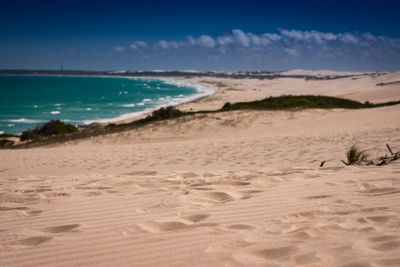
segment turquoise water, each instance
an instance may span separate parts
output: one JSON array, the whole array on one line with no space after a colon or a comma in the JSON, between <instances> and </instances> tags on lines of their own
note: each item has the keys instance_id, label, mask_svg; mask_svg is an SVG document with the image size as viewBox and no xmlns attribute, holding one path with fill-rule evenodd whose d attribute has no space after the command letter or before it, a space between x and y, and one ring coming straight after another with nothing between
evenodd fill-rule
<instances>
[{"instance_id":1,"label":"turquoise water","mask_svg":"<svg viewBox=\"0 0 400 267\"><path fill-rule=\"evenodd\" d=\"M171 79L162 80L158 79L136 78L59 76L0 76L0 133L18 133L53 119L58 119L76 125L88 124L94 122L110 122L137 116L149 112L162 106L175 105L213 93L211 89Z\"/></svg>"}]
</instances>

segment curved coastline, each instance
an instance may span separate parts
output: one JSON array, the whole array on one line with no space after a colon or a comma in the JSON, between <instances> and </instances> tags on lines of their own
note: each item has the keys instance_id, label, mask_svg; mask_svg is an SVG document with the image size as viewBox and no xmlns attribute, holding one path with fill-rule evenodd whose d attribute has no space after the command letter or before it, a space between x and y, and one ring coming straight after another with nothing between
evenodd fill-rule
<instances>
[{"instance_id":1,"label":"curved coastline","mask_svg":"<svg viewBox=\"0 0 400 267\"><path fill-rule=\"evenodd\" d=\"M124 123L124 122L131 121L138 119L162 107L171 106L178 106L187 103L196 101L215 94L215 89L209 86L202 85L193 83L193 82L178 78L163 78L145 77L147 76L139 77L113 76L97 75L44 75L40 74L36 75L19 75L22 76L44 76L69 77L106 78L123 79L128 80L151 81L155 82L159 81L165 84L172 85L178 87L189 87L195 90L194 94L185 95L181 95L178 97L171 97L165 96L166 99L162 101L158 100L155 101L154 106L145 108L142 110L133 112L123 113L113 117L94 119L84 119L75 122L77 126L87 126L91 124ZM12 119L16 122L33 122L33 120L27 119L21 116L21 119ZM62 119L66 122L71 122L71 119ZM37 120L37 122L45 122L48 120Z\"/></svg>"},{"instance_id":2,"label":"curved coastline","mask_svg":"<svg viewBox=\"0 0 400 267\"><path fill-rule=\"evenodd\" d=\"M113 118L100 119L94 120L87 120L83 121L83 125L88 125L98 123L125 123L128 121L132 121L135 119L139 119L141 116L149 114L155 110L163 107L172 106L179 106L188 103L198 101L205 98L210 96L216 93L215 89L211 87L193 83L186 80L173 78L164 78L142 77L126 77L116 76L112 77L104 76L97 76L95 77L114 78L130 79L141 80L157 80L162 81L168 84L178 86L178 87L185 86L194 88L198 93L178 100L182 100L180 101L173 102L173 100L167 104L163 104L157 105L153 107L144 109L143 111L134 112L130 113L126 113Z\"/></svg>"}]
</instances>

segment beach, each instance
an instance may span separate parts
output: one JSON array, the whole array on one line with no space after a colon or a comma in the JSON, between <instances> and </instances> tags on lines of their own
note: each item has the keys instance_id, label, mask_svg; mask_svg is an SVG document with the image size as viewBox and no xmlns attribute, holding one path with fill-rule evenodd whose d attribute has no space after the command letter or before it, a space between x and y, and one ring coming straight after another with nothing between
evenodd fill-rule
<instances>
[{"instance_id":1,"label":"beach","mask_svg":"<svg viewBox=\"0 0 400 267\"><path fill-rule=\"evenodd\" d=\"M400 160L384 166L345 166L340 160L345 160L347 150L354 144L367 151L372 159L389 153L386 143L395 151L400 151L400 105L366 109L315 109L280 111L257 111L251 110L201 114L152 123L137 129L33 148L0 150L0 266L189 266L393 266L400 266ZM258 100L271 96L289 95L326 95L376 103L400 100L400 72L387 73L339 73L348 77L333 79L304 79L289 77L270 79L198 77L187 79L191 83L212 87L216 92L211 96L178 106L184 111L217 110L227 102L231 103ZM287 75L336 75L336 72L307 72L296 70Z\"/></svg>"}]
</instances>

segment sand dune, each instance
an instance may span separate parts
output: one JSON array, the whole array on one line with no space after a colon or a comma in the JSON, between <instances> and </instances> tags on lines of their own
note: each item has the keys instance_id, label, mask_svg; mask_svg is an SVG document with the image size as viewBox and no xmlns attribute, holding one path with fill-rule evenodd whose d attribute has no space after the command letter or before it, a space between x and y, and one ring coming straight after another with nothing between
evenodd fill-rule
<instances>
[{"instance_id":1,"label":"sand dune","mask_svg":"<svg viewBox=\"0 0 400 267\"><path fill-rule=\"evenodd\" d=\"M2 209L1 232L1 261L3 266L62 265L111 265L120 264L151 265L221 264L236 265L263 264L272 265L293 265L300 264L364 266L368 264L379 266L396 265L399 260L400 244L400 209L398 203L400 184L398 180L400 164L396 163L385 167L346 167L266 169L231 171L197 172L193 175L180 171L159 171L149 174L130 174L50 176L43 178L36 176L4 181L2 194L22 186L33 191L22 190L14 194L13 198L2 200L1 206L26 211L36 210L41 213L7 217L8 210ZM70 195L53 195L47 198L35 190L44 186L51 192L69 191Z\"/></svg>"},{"instance_id":2,"label":"sand dune","mask_svg":"<svg viewBox=\"0 0 400 267\"><path fill-rule=\"evenodd\" d=\"M278 96L285 94L299 95L304 94L335 96L343 97L359 101L382 102L399 100L400 92L400 83L390 84L386 84L400 81L400 72L384 73L374 73L370 74L360 73L326 72L314 72L300 71L295 73L282 73L289 75L320 75L324 76L328 75L353 75L350 77L331 80L315 80L296 78L282 78L269 80L249 79L227 79L206 77L189 79L192 82L199 83L207 86L211 86L215 88L216 94L205 99L192 103L182 105L182 109L188 110L217 109L227 102L250 101L271 96ZM388 85L380 86L376 86L383 83Z\"/></svg>"},{"instance_id":3,"label":"sand dune","mask_svg":"<svg viewBox=\"0 0 400 267\"><path fill-rule=\"evenodd\" d=\"M191 266L196 265L219 266L400 266L400 160L385 166L344 166L340 161L349 147L355 143L368 150L371 157L388 154L385 143L389 143L395 151L400 150L400 110L398 106L362 110L346 110L262 111L230 112L187 117L172 121L160 122L135 130L34 149L0 151L0 266L133 266ZM342 85L342 80L299 82L299 88L286 87L292 81L248 81L219 79L221 83L237 84L233 89L250 88L258 84L263 91L251 96L255 98L281 88L304 92L306 83L311 90L325 92ZM246 92L221 90L212 98L188 104L184 108L208 107L231 99L236 99ZM339 93L351 93L354 88L363 87L363 79L375 81L373 77L361 76L362 84L350 86ZM396 88L393 95L380 94L371 100L400 97ZM370 88L377 89L371 85L364 96L373 97ZM328 160L322 168L318 167L322 160Z\"/></svg>"}]
</instances>

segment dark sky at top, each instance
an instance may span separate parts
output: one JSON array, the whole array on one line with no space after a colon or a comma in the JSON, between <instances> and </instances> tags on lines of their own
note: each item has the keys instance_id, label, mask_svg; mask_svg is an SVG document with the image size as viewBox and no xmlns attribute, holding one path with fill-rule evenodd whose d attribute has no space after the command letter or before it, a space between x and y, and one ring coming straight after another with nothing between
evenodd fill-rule
<instances>
[{"instance_id":1,"label":"dark sky at top","mask_svg":"<svg viewBox=\"0 0 400 267\"><path fill-rule=\"evenodd\" d=\"M70 69L104 70L127 69L225 69L229 70L248 69L277 70L298 68L313 69L368 70L400 70L400 1L319 1L315 0L301 1L148 1L17 1L1 1L0 12L0 68L58 69L61 64Z\"/></svg>"}]
</instances>

